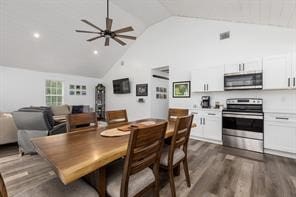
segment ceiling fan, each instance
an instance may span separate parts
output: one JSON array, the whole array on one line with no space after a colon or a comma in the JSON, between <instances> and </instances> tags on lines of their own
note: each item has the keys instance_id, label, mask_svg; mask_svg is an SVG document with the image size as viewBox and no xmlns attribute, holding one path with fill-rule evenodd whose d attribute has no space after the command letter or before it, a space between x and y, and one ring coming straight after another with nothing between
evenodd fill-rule
<instances>
[{"instance_id":1,"label":"ceiling fan","mask_svg":"<svg viewBox=\"0 0 296 197\"><path fill-rule=\"evenodd\" d=\"M110 17L109 19L109 0L107 0L107 10L106 25L106 29L104 30L95 25L87 20L83 19L81 21L91 26L97 30L100 30L98 31L92 31L80 30L76 30L76 32L81 33L87 33L94 34L98 34L98 35L94 37L87 40L88 42L96 40L100 38L105 38L105 46L109 46L110 40L110 38L114 40L123 46L127 44L118 38L136 40L136 37L132 36L124 35L120 35L120 33L131 32L129 31L134 31L134 30L131 26L123 28L113 31L111 30L113 21Z\"/></svg>"}]
</instances>

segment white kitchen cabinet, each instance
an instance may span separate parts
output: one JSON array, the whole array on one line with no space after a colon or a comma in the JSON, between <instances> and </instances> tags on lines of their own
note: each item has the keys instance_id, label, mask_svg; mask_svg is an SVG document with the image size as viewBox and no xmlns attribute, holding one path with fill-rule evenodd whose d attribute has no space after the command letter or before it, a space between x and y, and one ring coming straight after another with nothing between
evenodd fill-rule
<instances>
[{"instance_id":1,"label":"white kitchen cabinet","mask_svg":"<svg viewBox=\"0 0 296 197\"><path fill-rule=\"evenodd\" d=\"M242 66L244 72L258 72L262 71L263 67L262 69L262 57L261 59L257 59L248 61L245 61Z\"/></svg>"},{"instance_id":2,"label":"white kitchen cabinet","mask_svg":"<svg viewBox=\"0 0 296 197\"><path fill-rule=\"evenodd\" d=\"M197 126L191 130L191 138L200 140L205 141L212 142L220 144L222 144L222 112L218 110L199 109L197 110L193 110L190 112L194 114L194 118L193 123L195 123Z\"/></svg>"},{"instance_id":3,"label":"white kitchen cabinet","mask_svg":"<svg viewBox=\"0 0 296 197\"><path fill-rule=\"evenodd\" d=\"M192 92L210 92L223 91L224 89L224 76L223 72L224 70L223 66L218 66L220 67L214 67L201 69L195 70L191 72L191 86Z\"/></svg>"},{"instance_id":4,"label":"white kitchen cabinet","mask_svg":"<svg viewBox=\"0 0 296 197\"><path fill-rule=\"evenodd\" d=\"M291 88L296 89L296 53L293 53L292 55L292 59L291 74Z\"/></svg>"},{"instance_id":5,"label":"white kitchen cabinet","mask_svg":"<svg viewBox=\"0 0 296 197\"><path fill-rule=\"evenodd\" d=\"M213 92L224 91L224 76L223 71L224 73L224 67L222 66L218 66L220 67L208 68L205 75L207 77L205 81L206 81L206 91L209 92Z\"/></svg>"},{"instance_id":6,"label":"white kitchen cabinet","mask_svg":"<svg viewBox=\"0 0 296 197\"><path fill-rule=\"evenodd\" d=\"M296 115L284 114L267 114L266 116L265 114L264 129L264 148L268 150L284 152L289 153L296 154Z\"/></svg>"},{"instance_id":7,"label":"white kitchen cabinet","mask_svg":"<svg viewBox=\"0 0 296 197\"><path fill-rule=\"evenodd\" d=\"M195 115L194 116L193 123L196 124L196 127L192 128L191 131L191 135L194 136L199 137L203 137L203 133L202 120L202 116L197 112L190 112Z\"/></svg>"},{"instance_id":8,"label":"white kitchen cabinet","mask_svg":"<svg viewBox=\"0 0 296 197\"><path fill-rule=\"evenodd\" d=\"M240 64L234 63L236 64L226 64L224 69L224 73L228 73L227 74L231 73L235 73L240 72L241 68Z\"/></svg>"},{"instance_id":9,"label":"white kitchen cabinet","mask_svg":"<svg viewBox=\"0 0 296 197\"><path fill-rule=\"evenodd\" d=\"M221 141L222 137L222 124L221 117L219 117L219 114L212 115L210 115L215 113L213 113L207 113L206 117L205 115L204 129L204 133L203 133L205 138L214 140L219 141Z\"/></svg>"},{"instance_id":10,"label":"white kitchen cabinet","mask_svg":"<svg viewBox=\"0 0 296 197\"><path fill-rule=\"evenodd\" d=\"M195 70L191 72L191 91L194 92L204 92L205 90L205 83L206 77L203 73L203 70Z\"/></svg>"},{"instance_id":11,"label":"white kitchen cabinet","mask_svg":"<svg viewBox=\"0 0 296 197\"><path fill-rule=\"evenodd\" d=\"M286 89L290 88L291 84L291 78L292 66L291 55L287 54L286 55L272 56L263 58L263 89Z\"/></svg>"},{"instance_id":12,"label":"white kitchen cabinet","mask_svg":"<svg viewBox=\"0 0 296 197\"><path fill-rule=\"evenodd\" d=\"M224 70L225 73L227 74L231 73L244 72L258 72L262 71L262 60L261 58L259 59L249 60L243 61L233 64L226 64Z\"/></svg>"}]
</instances>

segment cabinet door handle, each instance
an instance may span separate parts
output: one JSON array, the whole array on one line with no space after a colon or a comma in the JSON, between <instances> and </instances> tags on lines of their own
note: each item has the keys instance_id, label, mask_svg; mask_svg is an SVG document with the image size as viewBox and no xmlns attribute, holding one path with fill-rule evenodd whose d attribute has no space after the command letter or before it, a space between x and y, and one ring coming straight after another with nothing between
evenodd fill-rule
<instances>
[{"instance_id":1,"label":"cabinet door handle","mask_svg":"<svg viewBox=\"0 0 296 197\"><path fill-rule=\"evenodd\" d=\"M245 71L245 64L243 64L243 71Z\"/></svg>"},{"instance_id":2,"label":"cabinet door handle","mask_svg":"<svg viewBox=\"0 0 296 197\"><path fill-rule=\"evenodd\" d=\"M281 117L276 117L277 120L289 120L289 118Z\"/></svg>"},{"instance_id":3,"label":"cabinet door handle","mask_svg":"<svg viewBox=\"0 0 296 197\"><path fill-rule=\"evenodd\" d=\"M206 86L204 83L204 91L207 89L205 88Z\"/></svg>"},{"instance_id":4,"label":"cabinet door handle","mask_svg":"<svg viewBox=\"0 0 296 197\"><path fill-rule=\"evenodd\" d=\"M205 125L205 118L203 118L203 125Z\"/></svg>"},{"instance_id":5,"label":"cabinet door handle","mask_svg":"<svg viewBox=\"0 0 296 197\"><path fill-rule=\"evenodd\" d=\"M215 115L217 114L212 113L208 113L208 115Z\"/></svg>"},{"instance_id":6,"label":"cabinet door handle","mask_svg":"<svg viewBox=\"0 0 296 197\"><path fill-rule=\"evenodd\" d=\"M290 87L290 78L288 78L288 87Z\"/></svg>"},{"instance_id":7,"label":"cabinet door handle","mask_svg":"<svg viewBox=\"0 0 296 197\"><path fill-rule=\"evenodd\" d=\"M295 80L295 76L293 79L293 85L295 88L296 83Z\"/></svg>"},{"instance_id":8,"label":"cabinet door handle","mask_svg":"<svg viewBox=\"0 0 296 197\"><path fill-rule=\"evenodd\" d=\"M239 64L239 71L241 71L241 64Z\"/></svg>"},{"instance_id":9,"label":"cabinet door handle","mask_svg":"<svg viewBox=\"0 0 296 197\"><path fill-rule=\"evenodd\" d=\"M200 118L200 125L202 125L202 118Z\"/></svg>"},{"instance_id":10,"label":"cabinet door handle","mask_svg":"<svg viewBox=\"0 0 296 197\"><path fill-rule=\"evenodd\" d=\"M208 87L209 87L207 83L207 90L208 92Z\"/></svg>"}]
</instances>

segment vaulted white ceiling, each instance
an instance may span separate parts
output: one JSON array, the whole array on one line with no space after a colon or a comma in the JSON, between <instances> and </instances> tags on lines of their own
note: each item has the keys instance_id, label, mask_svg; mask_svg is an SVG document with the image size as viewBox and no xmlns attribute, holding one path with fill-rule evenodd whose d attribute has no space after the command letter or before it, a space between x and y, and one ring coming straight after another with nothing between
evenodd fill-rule
<instances>
[{"instance_id":1,"label":"vaulted white ceiling","mask_svg":"<svg viewBox=\"0 0 296 197\"><path fill-rule=\"evenodd\" d=\"M167 8L172 15L203 18L207 19L222 20L236 22L250 23L266 25L272 25L292 28L296 28L296 0L159 0L165 8Z\"/></svg>"},{"instance_id":2,"label":"vaulted white ceiling","mask_svg":"<svg viewBox=\"0 0 296 197\"><path fill-rule=\"evenodd\" d=\"M105 28L106 6L106 0L0 0L0 65L26 68L36 70L52 72L64 73L95 77L102 77L109 69L125 52L134 41L127 41L128 45L123 47L111 41L111 47L104 47L103 40L97 40L93 42L85 42L92 35L74 33L74 29L79 29L92 30L92 28L79 21L82 19L87 19L100 27ZM136 31L127 34L138 36L148 27L170 16L183 16L219 20L267 25L273 25L291 28L296 28L296 0L111 0L110 13L110 17L114 19L113 26L113 30L132 25ZM33 32L39 32L41 36L37 39L33 38ZM93 54L93 50L98 50L98 55Z\"/></svg>"}]
</instances>

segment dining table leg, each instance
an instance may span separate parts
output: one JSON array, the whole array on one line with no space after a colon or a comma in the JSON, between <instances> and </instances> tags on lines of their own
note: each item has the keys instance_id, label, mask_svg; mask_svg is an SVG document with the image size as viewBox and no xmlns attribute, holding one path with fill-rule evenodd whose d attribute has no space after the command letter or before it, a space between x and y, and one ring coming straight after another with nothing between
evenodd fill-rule
<instances>
[{"instance_id":1,"label":"dining table leg","mask_svg":"<svg viewBox=\"0 0 296 197\"><path fill-rule=\"evenodd\" d=\"M104 166L94 172L89 174L90 175L85 176L85 180L92 186L96 189L99 194L100 197L105 197L106 195L106 167Z\"/></svg>"}]
</instances>

